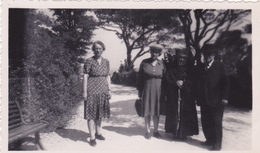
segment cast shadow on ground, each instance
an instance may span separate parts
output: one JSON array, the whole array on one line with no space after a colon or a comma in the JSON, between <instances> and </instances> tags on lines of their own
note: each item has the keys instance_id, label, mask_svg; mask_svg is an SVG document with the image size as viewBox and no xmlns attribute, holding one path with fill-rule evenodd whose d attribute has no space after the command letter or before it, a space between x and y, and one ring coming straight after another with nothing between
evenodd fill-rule
<instances>
[{"instance_id":1,"label":"cast shadow on ground","mask_svg":"<svg viewBox=\"0 0 260 153\"><path fill-rule=\"evenodd\" d=\"M128 136L130 136L143 135L144 131L143 133L144 130L143 127L138 126L136 127L122 127L108 126L104 126L103 128L109 131L112 131L117 133L120 134Z\"/></svg>"},{"instance_id":2,"label":"cast shadow on ground","mask_svg":"<svg viewBox=\"0 0 260 153\"><path fill-rule=\"evenodd\" d=\"M127 100L122 100L117 102L111 103L110 108L111 106L111 118L108 119L108 122L114 126L103 126L103 130L104 129L115 132L122 135L131 136L144 136L145 131L144 124L144 120L143 118L138 116L136 112L134 104L136 99L131 99ZM162 116L160 119L159 129L158 129L160 133L163 137L163 140L170 141L172 140L165 135L164 130L164 125L165 117ZM151 131L153 134L153 124L151 121Z\"/></svg>"},{"instance_id":3,"label":"cast shadow on ground","mask_svg":"<svg viewBox=\"0 0 260 153\"><path fill-rule=\"evenodd\" d=\"M131 137L132 136L144 136L145 131L144 133L144 127L139 126L135 127L122 127L108 126L104 126L103 129L107 129L106 130L115 132L119 134ZM173 141L167 136L166 135L163 131L159 130L159 131L162 136L162 138L160 139L167 141Z\"/></svg>"},{"instance_id":4,"label":"cast shadow on ground","mask_svg":"<svg viewBox=\"0 0 260 153\"><path fill-rule=\"evenodd\" d=\"M240 119L229 117L225 117L223 120L223 121L228 122L233 122L235 124L239 124L251 126L251 124L244 121Z\"/></svg>"},{"instance_id":5,"label":"cast shadow on ground","mask_svg":"<svg viewBox=\"0 0 260 153\"><path fill-rule=\"evenodd\" d=\"M87 133L83 131L75 129L58 129L54 131L60 136L64 138L66 138L70 139L74 141L77 141L88 142L87 139L89 136L90 138L90 134Z\"/></svg>"},{"instance_id":6,"label":"cast shadow on ground","mask_svg":"<svg viewBox=\"0 0 260 153\"><path fill-rule=\"evenodd\" d=\"M13 148L9 148L10 151L36 151L40 149L38 148L37 147L35 143L35 139L31 137L27 137L23 139L20 145L18 145L18 147ZM13 146L15 145L17 144L13 144ZM17 143L19 143L18 141Z\"/></svg>"},{"instance_id":7,"label":"cast shadow on ground","mask_svg":"<svg viewBox=\"0 0 260 153\"><path fill-rule=\"evenodd\" d=\"M142 126L142 123L140 123L141 119L138 117L134 108L134 103L135 99L132 99L128 100L122 100L117 102L111 103L110 107L111 109L111 116L109 119L110 124L115 125L113 126L103 126L104 129L118 133L123 135L130 136L139 135L143 135L143 132L144 130ZM123 126L127 123L127 127Z\"/></svg>"}]
</instances>

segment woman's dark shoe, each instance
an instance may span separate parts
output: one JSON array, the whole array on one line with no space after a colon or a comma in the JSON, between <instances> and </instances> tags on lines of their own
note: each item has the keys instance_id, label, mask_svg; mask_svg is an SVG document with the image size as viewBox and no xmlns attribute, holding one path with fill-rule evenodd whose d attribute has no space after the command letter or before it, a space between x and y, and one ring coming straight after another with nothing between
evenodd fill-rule
<instances>
[{"instance_id":1,"label":"woman's dark shoe","mask_svg":"<svg viewBox=\"0 0 260 153\"><path fill-rule=\"evenodd\" d=\"M151 139L151 133L150 132L146 132L145 135L146 140L147 139Z\"/></svg>"},{"instance_id":2,"label":"woman's dark shoe","mask_svg":"<svg viewBox=\"0 0 260 153\"><path fill-rule=\"evenodd\" d=\"M96 142L95 139L93 139L91 140L90 138L90 143L89 144L94 147L96 146Z\"/></svg>"},{"instance_id":3,"label":"woman's dark shoe","mask_svg":"<svg viewBox=\"0 0 260 153\"><path fill-rule=\"evenodd\" d=\"M99 134L99 136L96 132L95 137L96 139L101 140L105 140L105 138L106 137L102 136L102 134Z\"/></svg>"},{"instance_id":4,"label":"woman's dark shoe","mask_svg":"<svg viewBox=\"0 0 260 153\"><path fill-rule=\"evenodd\" d=\"M158 133L160 132L154 132L154 137L158 138L159 139L163 137Z\"/></svg>"}]
</instances>

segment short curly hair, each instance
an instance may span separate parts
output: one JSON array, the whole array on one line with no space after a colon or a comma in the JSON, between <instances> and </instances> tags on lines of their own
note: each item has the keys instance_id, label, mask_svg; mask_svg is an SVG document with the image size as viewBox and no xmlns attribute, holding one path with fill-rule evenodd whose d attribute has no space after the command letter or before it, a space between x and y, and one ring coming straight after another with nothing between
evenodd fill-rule
<instances>
[{"instance_id":1,"label":"short curly hair","mask_svg":"<svg viewBox=\"0 0 260 153\"><path fill-rule=\"evenodd\" d=\"M92 51L95 51L95 45L97 44L101 45L101 46L103 49L104 52L106 48L105 47L104 43L103 42L98 40L99 41L95 41L92 46Z\"/></svg>"}]
</instances>

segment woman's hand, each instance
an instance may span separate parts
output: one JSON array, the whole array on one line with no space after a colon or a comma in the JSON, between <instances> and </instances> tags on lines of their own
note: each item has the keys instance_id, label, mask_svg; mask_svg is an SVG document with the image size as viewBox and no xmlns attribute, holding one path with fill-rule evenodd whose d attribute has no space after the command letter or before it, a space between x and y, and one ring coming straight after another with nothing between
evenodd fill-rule
<instances>
[{"instance_id":1,"label":"woman's hand","mask_svg":"<svg viewBox=\"0 0 260 153\"><path fill-rule=\"evenodd\" d=\"M177 80L177 82L176 83L179 88L182 88L183 84L183 80Z\"/></svg>"},{"instance_id":2,"label":"woman's hand","mask_svg":"<svg viewBox=\"0 0 260 153\"><path fill-rule=\"evenodd\" d=\"M142 92L139 91L138 93L138 97L141 98L142 96Z\"/></svg>"},{"instance_id":3,"label":"woman's hand","mask_svg":"<svg viewBox=\"0 0 260 153\"><path fill-rule=\"evenodd\" d=\"M108 98L109 99L111 99L111 91L109 89Z\"/></svg>"}]
</instances>

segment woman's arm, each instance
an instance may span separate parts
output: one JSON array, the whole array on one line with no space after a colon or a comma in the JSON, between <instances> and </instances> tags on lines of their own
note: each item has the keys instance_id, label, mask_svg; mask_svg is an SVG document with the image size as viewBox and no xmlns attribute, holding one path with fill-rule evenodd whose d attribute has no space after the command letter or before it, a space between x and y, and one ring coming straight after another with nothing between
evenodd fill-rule
<instances>
[{"instance_id":1,"label":"woman's arm","mask_svg":"<svg viewBox=\"0 0 260 153\"><path fill-rule=\"evenodd\" d=\"M89 75L88 74L84 74L83 77L83 96L84 100L87 100L87 89L88 79Z\"/></svg>"},{"instance_id":2,"label":"woman's arm","mask_svg":"<svg viewBox=\"0 0 260 153\"><path fill-rule=\"evenodd\" d=\"M110 92L111 88L111 78L109 74L106 78L107 80L109 92Z\"/></svg>"}]
</instances>

